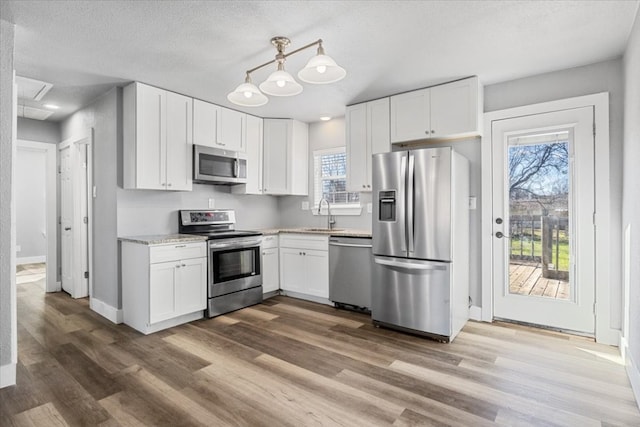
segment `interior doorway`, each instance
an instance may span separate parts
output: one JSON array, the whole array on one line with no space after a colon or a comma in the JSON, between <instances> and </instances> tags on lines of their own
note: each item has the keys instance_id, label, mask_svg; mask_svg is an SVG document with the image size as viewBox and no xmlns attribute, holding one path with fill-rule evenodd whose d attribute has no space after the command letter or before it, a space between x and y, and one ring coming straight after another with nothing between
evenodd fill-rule
<instances>
[{"instance_id":1,"label":"interior doorway","mask_svg":"<svg viewBox=\"0 0 640 427\"><path fill-rule=\"evenodd\" d=\"M60 224L61 246L61 283L62 289L75 299L90 296L91 249L92 197L92 132L88 131L86 135L71 138L59 144L60 170Z\"/></svg>"},{"instance_id":2,"label":"interior doorway","mask_svg":"<svg viewBox=\"0 0 640 427\"><path fill-rule=\"evenodd\" d=\"M16 146L15 190L16 218L16 284L31 283L48 292L55 292L61 289L57 273L57 245L56 204L57 197L56 186L56 145L34 141L18 140Z\"/></svg>"}]
</instances>

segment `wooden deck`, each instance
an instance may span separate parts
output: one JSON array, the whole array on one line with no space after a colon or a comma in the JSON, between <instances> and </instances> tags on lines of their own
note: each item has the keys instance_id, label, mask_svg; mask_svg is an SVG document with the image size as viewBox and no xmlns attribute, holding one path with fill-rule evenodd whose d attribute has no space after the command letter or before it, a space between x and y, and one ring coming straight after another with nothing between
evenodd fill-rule
<instances>
[{"instance_id":1,"label":"wooden deck","mask_svg":"<svg viewBox=\"0 0 640 427\"><path fill-rule=\"evenodd\" d=\"M510 284L510 293L515 294L548 297L558 299L569 299L569 282L555 279L547 279L542 277L542 268L539 263L513 262L510 263L510 272L509 276Z\"/></svg>"}]
</instances>

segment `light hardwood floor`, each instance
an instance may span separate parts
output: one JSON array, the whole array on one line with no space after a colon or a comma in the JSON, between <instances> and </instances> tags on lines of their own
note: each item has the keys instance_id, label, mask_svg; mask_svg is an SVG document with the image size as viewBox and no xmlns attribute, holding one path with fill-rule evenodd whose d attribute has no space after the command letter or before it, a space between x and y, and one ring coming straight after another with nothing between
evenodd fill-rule
<instances>
[{"instance_id":1,"label":"light hardwood floor","mask_svg":"<svg viewBox=\"0 0 640 427\"><path fill-rule=\"evenodd\" d=\"M145 425L272 426L336 425L359 426L458 425L462 426L519 425L553 426L640 425L640 416L617 350L582 338L502 323L488 324L469 322L454 343L447 344L373 327L368 316L284 297L276 297L254 307L144 336L124 325L115 325L89 310L87 300L73 300L61 293L45 295L37 284L18 284L18 328L19 342L18 385L0 390L0 425L90 425L113 426Z\"/></svg>"}]
</instances>

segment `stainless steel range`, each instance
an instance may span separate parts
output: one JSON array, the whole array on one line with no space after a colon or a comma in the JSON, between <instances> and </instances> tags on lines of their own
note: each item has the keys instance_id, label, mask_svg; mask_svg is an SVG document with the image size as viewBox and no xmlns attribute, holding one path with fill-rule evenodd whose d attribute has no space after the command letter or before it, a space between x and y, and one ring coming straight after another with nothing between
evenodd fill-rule
<instances>
[{"instance_id":1,"label":"stainless steel range","mask_svg":"<svg viewBox=\"0 0 640 427\"><path fill-rule=\"evenodd\" d=\"M179 210L179 232L183 234L196 234L208 237L208 297L207 316L212 317L262 302L261 237L261 232L235 230L235 212L231 210Z\"/></svg>"}]
</instances>

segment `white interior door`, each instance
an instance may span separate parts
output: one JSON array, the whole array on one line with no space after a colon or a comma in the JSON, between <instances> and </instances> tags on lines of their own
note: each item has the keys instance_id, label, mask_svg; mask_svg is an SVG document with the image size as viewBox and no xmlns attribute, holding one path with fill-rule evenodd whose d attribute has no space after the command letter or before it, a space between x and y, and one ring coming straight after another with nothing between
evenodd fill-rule
<instances>
[{"instance_id":1,"label":"white interior door","mask_svg":"<svg viewBox=\"0 0 640 427\"><path fill-rule=\"evenodd\" d=\"M594 307L595 295L594 162L593 106L492 121L493 191L493 295L494 317L592 334L595 328Z\"/></svg>"},{"instance_id":2,"label":"white interior door","mask_svg":"<svg viewBox=\"0 0 640 427\"><path fill-rule=\"evenodd\" d=\"M62 289L74 298L81 298L89 295L89 216L89 146L81 140L75 143L64 144L60 150L61 216L61 273Z\"/></svg>"},{"instance_id":3,"label":"white interior door","mask_svg":"<svg viewBox=\"0 0 640 427\"><path fill-rule=\"evenodd\" d=\"M71 295L74 289L73 276L73 201L72 158L71 158L72 146L67 146L60 151L60 175L61 203L60 207L61 211L61 220L60 224L61 230L61 279L62 289Z\"/></svg>"}]
</instances>

